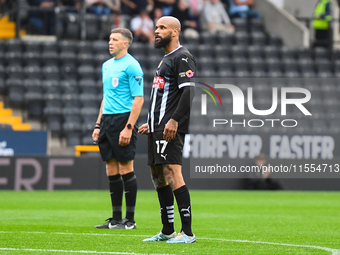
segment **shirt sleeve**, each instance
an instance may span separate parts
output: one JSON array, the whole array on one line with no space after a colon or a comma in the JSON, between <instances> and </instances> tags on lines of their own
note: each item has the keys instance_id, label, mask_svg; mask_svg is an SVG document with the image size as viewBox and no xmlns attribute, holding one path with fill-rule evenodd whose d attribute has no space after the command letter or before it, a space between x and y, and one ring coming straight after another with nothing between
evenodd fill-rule
<instances>
[{"instance_id":1,"label":"shirt sleeve","mask_svg":"<svg viewBox=\"0 0 340 255\"><path fill-rule=\"evenodd\" d=\"M130 90L130 92L132 97L141 96L143 96L143 91L144 81L142 68L138 62L134 62L132 65L131 63L127 69L127 73L129 78Z\"/></svg>"},{"instance_id":2,"label":"shirt sleeve","mask_svg":"<svg viewBox=\"0 0 340 255\"><path fill-rule=\"evenodd\" d=\"M219 3L219 8L221 16L223 20L224 24L231 24L230 18L229 17L222 3Z\"/></svg>"},{"instance_id":3,"label":"shirt sleeve","mask_svg":"<svg viewBox=\"0 0 340 255\"><path fill-rule=\"evenodd\" d=\"M193 56L189 54L184 54L176 59L176 78L178 86L178 88L182 88L186 86L195 86L194 82L189 81L196 75L196 62Z\"/></svg>"}]
</instances>

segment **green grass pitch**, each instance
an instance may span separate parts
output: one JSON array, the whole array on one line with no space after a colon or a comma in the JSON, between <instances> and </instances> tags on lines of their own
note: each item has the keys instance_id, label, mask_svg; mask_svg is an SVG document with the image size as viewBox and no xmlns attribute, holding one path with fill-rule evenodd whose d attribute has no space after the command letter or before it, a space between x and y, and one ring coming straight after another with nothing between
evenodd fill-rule
<instances>
[{"instance_id":1,"label":"green grass pitch","mask_svg":"<svg viewBox=\"0 0 340 255\"><path fill-rule=\"evenodd\" d=\"M103 223L111 214L109 195L107 191L60 191L50 192L44 191L28 192L0 191L0 255L45 254L166 254L271 254L327 254L340 255L340 192L257 192L235 191L191 191L193 222L193 230L197 237L197 243L191 244L168 244L164 242L144 243L142 239L155 234L161 229L157 196L156 191L139 191L137 200L136 213L137 230L117 230L95 229L94 225ZM180 220L177 212L175 216L175 223L176 231L180 231Z\"/></svg>"}]
</instances>

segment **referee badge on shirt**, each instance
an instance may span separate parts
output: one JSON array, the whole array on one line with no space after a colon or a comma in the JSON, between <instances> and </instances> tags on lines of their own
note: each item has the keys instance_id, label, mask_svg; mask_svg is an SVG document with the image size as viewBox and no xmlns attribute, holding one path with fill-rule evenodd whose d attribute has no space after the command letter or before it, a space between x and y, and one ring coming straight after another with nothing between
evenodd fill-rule
<instances>
[{"instance_id":1,"label":"referee badge on shirt","mask_svg":"<svg viewBox=\"0 0 340 255\"><path fill-rule=\"evenodd\" d=\"M112 78L112 85L113 87L117 87L119 83L119 78Z\"/></svg>"}]
</instances>

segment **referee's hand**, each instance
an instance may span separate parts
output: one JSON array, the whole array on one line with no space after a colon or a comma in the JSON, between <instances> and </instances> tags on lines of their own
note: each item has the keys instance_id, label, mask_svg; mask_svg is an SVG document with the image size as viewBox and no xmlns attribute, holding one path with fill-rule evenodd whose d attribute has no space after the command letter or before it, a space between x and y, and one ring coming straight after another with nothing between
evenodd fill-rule
<instances>
[{"instance_id":1,"label":"referee's hand","mask_svg":"<svg viewBox=\"0 0 340 255\"><path fill-rule=\"evenodd\" d=\"M92 136L94 142L98 142L99 134L100 130L98 129L94 129Z\"/></svg>"},{"instance_id":2,"label":"referee's hand","mask_svg":"<svg viewBox=\"0 0 340 255\"><path fill-rule=\"evenodd\" d=\"M119 145L122 146L126 146L130 144L130 140L132 135L132 130L127 128L126 126L120 133L119 140Z\"/></svg>"},{"instance_id":3,"label":"referee's hand","mask_svg":"<svg viewBox=\"0 0 340 255\"><path fill-rule=\"evenodd\" d=\"M165 126L165 128L163 134L163 138L168 142L175 138L178 126L178 122L172 119L170 119Z\"/></svg>"}]
</instances>

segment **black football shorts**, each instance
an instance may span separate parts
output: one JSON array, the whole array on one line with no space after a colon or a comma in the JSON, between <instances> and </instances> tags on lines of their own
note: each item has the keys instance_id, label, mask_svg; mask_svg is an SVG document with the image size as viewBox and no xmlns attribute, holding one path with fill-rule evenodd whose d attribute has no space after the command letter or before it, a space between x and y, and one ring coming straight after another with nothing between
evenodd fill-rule
<instances>
[{"instance_id":1,"label":"black football shorts","mask_svg":"<svg viewBox=\"0 0 340 255\"><path fill-rule=\"evenodd\" d=\"M171 164L175 164L182 165L182 154L185 136L185 134L177 132L175 138L168 143L163 137L163 132L161 131L159 132L153 132L148 134L148 165L152 166L154 165Z\"/></svg>"},{"instance_id":2,"label":"black football shorts","mask_svg":"<svg viewBox=\"0 0 340 255\"><path fill-rule=\"evenodd\" d=\"M137 137L137 130L136 126L133 130L130 142L130 144L126 146L119 146L119 140L120 132L124 129L127 123L130 113L117 114L105 115L103 114L101 119L100 132L98 140L98 145L100 149L100 153L103 161L107 161L114 158L119 162L123 162L133 160L135 156L136 143Z\"/></svg>"}]
</instances>

